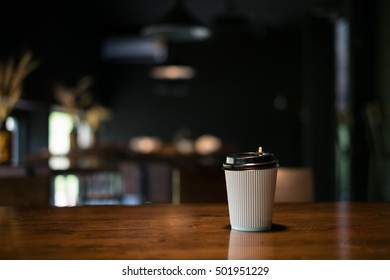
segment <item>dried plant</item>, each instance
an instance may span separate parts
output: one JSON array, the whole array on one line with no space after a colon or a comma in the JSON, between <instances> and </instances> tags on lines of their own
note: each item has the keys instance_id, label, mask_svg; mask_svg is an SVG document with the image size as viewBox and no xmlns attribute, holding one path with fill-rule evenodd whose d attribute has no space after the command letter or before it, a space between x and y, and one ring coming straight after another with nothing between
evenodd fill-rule
<instances>
[{"instance_id":1,"label":"dried plant","mask_svg":"<svg viewBox=\"0 0 390 280\"><path fill-rule=\"evenodd\" d=\"M91 106L92 102L92 95L90 89L93 83L93 78L89 76L84 76L86 77L81 78L75 87L71 88L63 85L57 85L54 90L55 96L60 104L67 110L76 113L80 110L84 110Z\"/></svg>"},{"instance_id":2,"label":"dried plant","mask_svg":"<svg viewBox=\"0 0 390 280\"><path fill-rule=\"evenodd\" d=\"M85 119L90 126L95 132L99 127L101 123L102 122L108 120L111 116L111 111L106 108L100 105L94 105L86 111L85 115Z\"/></svg>"},{"instance_id":3,"label":"dried plant","mask_svg":"<svg viewBox=\"0 0 390 280\"><path fill-rule=\"evenodd\" d=\"M34 70L38 67L39 63L38 61L33 60L33 54L30 50L25 52L17 63L11 58L5 63L0 63L0 122L4 121L10 113L20 98L23 92L23 83L25 78Z\"/></svg>"},{"instance_id":4,"label":"dried plant","mask_svg":"<svg viewBox=\"0 0 390 280\"><path fill-rule=\"evenodd\" d=\"M91 92L91 88L93 84L93 78L90 76L82 77L74 88L67 87L63 85L57 85L54 90L55 92L55 96L60 104L70 113L79 117L83 118L91 127L95 132L99 127L102 122L107 120L111 117L111 112L107 108L95 103Z\"/></svg>"}]
</instances>

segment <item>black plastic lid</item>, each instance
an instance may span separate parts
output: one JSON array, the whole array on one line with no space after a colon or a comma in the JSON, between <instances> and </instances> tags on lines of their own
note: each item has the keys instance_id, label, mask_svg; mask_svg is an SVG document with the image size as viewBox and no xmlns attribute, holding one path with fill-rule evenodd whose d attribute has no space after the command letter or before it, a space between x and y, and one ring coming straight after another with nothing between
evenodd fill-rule
<instances>
[{"instance_id":1,"label":"black plastic lid","mask_svg":"<svg viewBox=\"0 0 390 280\"><path fill-rule=\"evenodd\" d=\"M278 161L272 153L254 152L245 152L243 153L238 153L226 156L226 161L223 165L223 170L240 170L261 169L273 168L279 166Z\"/></svg>"}]
</instances>

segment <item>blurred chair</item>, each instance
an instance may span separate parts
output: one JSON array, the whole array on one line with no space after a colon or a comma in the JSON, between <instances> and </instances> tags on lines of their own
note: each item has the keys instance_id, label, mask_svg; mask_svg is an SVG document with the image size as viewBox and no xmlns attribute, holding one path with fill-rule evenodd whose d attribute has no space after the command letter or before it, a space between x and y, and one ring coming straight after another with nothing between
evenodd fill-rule
<instances>
[{"instance_id":1,"label":"blurred chair","mask_svg":"<svg viewBox=\"0 0 390 280\"><path fill-rule=\"evenodd\" d=\"M390 103L383 104L378 101L371 101L365 105L365 116L366 130L369 152L369 169L368 192L367 196L368 200L390 200L390 173L388 172L390 164L390 146L386 132L386 121L388 118L390 110Z\"/></svg>"},{"instance_id":2,"label":"blurred chair","mask_svg":"<svg viewBox=\"0 0 390 280\"><path fill-rule=\"evenodd\" d=\"M221 169L205 168L182 168L180 171L180 203L227 203L226 187L224 174ZM278 171L275 195L275 203L290 202L310 202L314 201L313 176L311 168L294 168L280 167Z\"/></svg>"},{"instance_id":3,"label":"blurred chair","mask_svg":"<svg viewBox=\"0 0 390 280\"><path fill-rule=\"evenodd\" d=\"M145 166L146 175L148 176L148 181L147 179L148 187L147 198L149 202L156 203L172 203L172 170L169 164L161 162L152 162Z\"/></svg>"},{"instance_id":4,"label":"blurred chair","mask_svg":"<svg viewBox=\"0 0 390 280\"><path fill-rule=\"evenodd\" d=\"M185 167L180 169L180 203L226 203L227 201L225 178L223 170L218 166L193 166L191 167Z\"/></svg>"},{"instance_id":5,"label":"blurred chair","mask_svg":"<svg viewBox=\"0 0 390 280\"><path fill-rule=\"evenodd\" d=\"M123 204L134 204L134 205L146 203L172 203L172 168L168 163L153 161L144 162L140 163L140 162L125 161L120 164L120 170L122 178L123 190Z\"/></svg>"},{"instance_id":6,"label":"blurred chair","mask_svg":"<svg viewBox=\"0 0 390 280\"><path fill-rule=\"evenodd\" d=\"M298 168L282 167L278 169L276 188L275 195L275 203L290 202L314 202L314 197L313 174L311 168Z\"/></svg>"},{"instance_id":7,"label":"blurred chair","mask_svg":"<svg viewBox=\"0 0 390 280\"><path fill-rule=\"evenodd\" d=\"M0 178L0 206L48 206L50 203L50 176L19 176L17 177L4 177Z\"/></svg>"}]
</instances>

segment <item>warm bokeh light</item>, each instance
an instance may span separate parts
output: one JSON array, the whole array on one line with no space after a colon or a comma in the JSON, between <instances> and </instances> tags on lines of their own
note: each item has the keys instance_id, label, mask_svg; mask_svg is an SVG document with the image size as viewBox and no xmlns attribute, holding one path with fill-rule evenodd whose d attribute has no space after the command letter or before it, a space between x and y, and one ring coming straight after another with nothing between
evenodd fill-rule
<instances>
[{"instance_id":1,"label":"warm bokeh light","mask_svg":"<svg viewBox=\"0 0 390 280\"><path fill-rule=\"evenodd\" d=\"M218 137L208 134L200 136L196 141L195 144L195 149L197 153L204 155L210 154L218 151L222 147L222 143L220 139Z\"/></svg>"},{"instance_id":2,"label":"warm bokeh light","mask_svg":"<svg viewBox=\"0 0 390 280\"><path fill-rule=\"evenodd\" d=\"M152 78L157 79L169 79L167 80L183 79L188 80L193 78L197 74L196 73L195 69L189 66L174 65L170 65L168 66L159 66L155 67L152 69L150 74Z\"/></svg>"},{"instance_id":3,"label":"warm bokeh light","mask_svg":"<svg viewBox=\"0 0 390 280\"><path fill-rule=\"evenodd\" d=\"M161 140L156 137L144 136L138 136L140 137L135 137L131 139L130 144L130 148L134 151L140 153L146 154L158 151L161 148L162 144Z\"/></svg>"}]
</instances>

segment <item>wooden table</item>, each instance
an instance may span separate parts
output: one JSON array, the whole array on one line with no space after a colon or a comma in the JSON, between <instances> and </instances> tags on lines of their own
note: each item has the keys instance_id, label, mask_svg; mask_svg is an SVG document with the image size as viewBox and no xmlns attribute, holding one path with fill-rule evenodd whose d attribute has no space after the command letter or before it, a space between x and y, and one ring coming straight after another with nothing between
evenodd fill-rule
<instances>
[{"instance_id":1,"label":"wooden table","mask_svg":"<svg viewBox=\"0 0 390 280\"><path fill-rule=\"evenodd\" d=\"M160 205L154 204L138 206L89 206L62 208L22 208L0 207L0 259L390 259L390 203L342 203L287 204L276 204L274 210L274 224L271 231L253 233L230 230L227 204L186 205Z\"/></svg>"}]
</instances>

